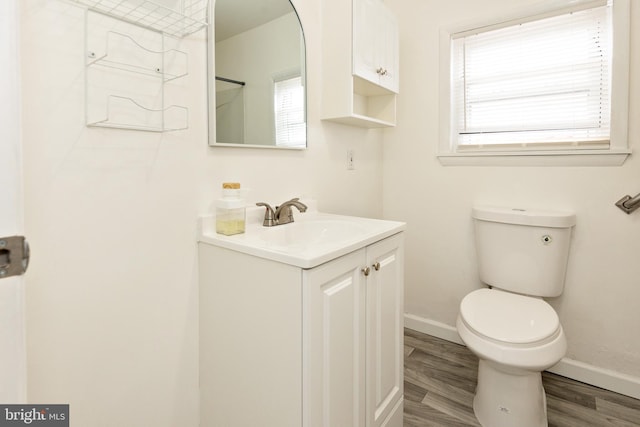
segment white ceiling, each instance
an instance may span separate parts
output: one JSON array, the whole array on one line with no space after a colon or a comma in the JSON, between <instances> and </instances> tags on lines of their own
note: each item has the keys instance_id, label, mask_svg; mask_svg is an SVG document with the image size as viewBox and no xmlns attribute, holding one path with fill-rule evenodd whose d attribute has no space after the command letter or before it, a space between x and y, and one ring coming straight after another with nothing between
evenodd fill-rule
<instances>
[{"instance_id":1,"label":"white ceiling","mask_svg":"<svg viewBox=\"0 0 640 427\"><path fill-rule=\"evenodd\" d=\"M215 40L220 41L235 35L264 24L286 14L291 12L293 9L289 0L215 0Z\"/></svg>"}]
</instances>

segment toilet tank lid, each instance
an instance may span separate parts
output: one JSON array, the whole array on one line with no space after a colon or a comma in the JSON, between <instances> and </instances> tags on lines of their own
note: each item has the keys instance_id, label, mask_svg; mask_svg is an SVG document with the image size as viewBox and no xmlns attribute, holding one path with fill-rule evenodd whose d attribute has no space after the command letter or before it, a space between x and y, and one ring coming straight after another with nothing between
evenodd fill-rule
<instances>
[{"instance_id":1,"label":"toilet tank lid","mask_svg":"<svg viewBox=\"0 0 640 427\"><path fill-rule=\"evenodd\" d=\"M472 218L479 220L512 224L535 226L559 228L565 228L574 226L576 222L576 217L575 213L567 211L542 210L538 209L526 209L490 206L477 206L472 208Z\"/></svg>"}]
</instances>

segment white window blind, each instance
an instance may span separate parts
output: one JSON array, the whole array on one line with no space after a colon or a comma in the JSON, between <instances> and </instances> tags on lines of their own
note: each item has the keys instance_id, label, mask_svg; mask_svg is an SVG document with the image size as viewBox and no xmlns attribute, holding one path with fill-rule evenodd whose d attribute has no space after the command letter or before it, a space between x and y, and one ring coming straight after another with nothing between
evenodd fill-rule
<instances>
[{"instance_id":1,"label":"white window blind","mask_svg":"<svg viewBox=\"0 0 640 427\"><path fill-rule=\"evenodd\" d=\"M276 145L286 147L298 147L303 146L306 142L306 128L304 108L304 89L301 76L283 79L274 82L274 109L275 127Z\"/></svg>"},{"instance_id":2,"label":"white window blind","mask_svg":"<svg viewBox=\"0 0 640 427\"><path fill-rule=\"evenodd\" d=\"M611 46L611 6L605 5L544 18L509 24L497 29L470 31L452 36L452 124L454 143L459 150L500 150L590 148L608 148L610 128Z\"/></svg>"}]
</instances>

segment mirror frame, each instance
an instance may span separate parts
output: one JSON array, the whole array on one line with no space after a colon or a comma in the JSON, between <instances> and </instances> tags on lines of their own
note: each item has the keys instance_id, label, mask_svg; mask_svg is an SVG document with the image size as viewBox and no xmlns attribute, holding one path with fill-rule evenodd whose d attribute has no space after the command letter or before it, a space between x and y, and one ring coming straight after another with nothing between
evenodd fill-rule
<instances>
[{"instance_id":1,"label":"mirror frame","mask_svg":"<svg viewBox=\"0 0 640 427\"><path fill-rule=\"evenodd\" d=\"M301 61L302 70L301 74L304 82L304 105L305 127L305 143L304 147L282 147L274 145L224 143L217 142L215 100L216 102L215 79L215 7L217 0L210 0L208 3L206 53L207 57L207 70L206 74L207 82L207 109L208 131L208 146L214 147L248 148L290 150L298 151L307 149L309 145L308 134L307 71L307 44L303 25L298 12L292 0L284 0L289 2L297 18L300 28L301 35L304 48L304 55Z\"/></svg>"}]
</instances>

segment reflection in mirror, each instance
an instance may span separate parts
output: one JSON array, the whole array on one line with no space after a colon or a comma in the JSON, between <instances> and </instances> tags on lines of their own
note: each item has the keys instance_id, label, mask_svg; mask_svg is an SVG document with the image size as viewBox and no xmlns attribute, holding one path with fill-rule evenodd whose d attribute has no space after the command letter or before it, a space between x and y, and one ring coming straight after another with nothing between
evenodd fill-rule
<instances>
[{"instance_id":1,"label":"reflection in mirror","mask_svg":"<svg viewBox=\"0 0 640 427\"><path fill-rule=\"evenodd\" d=\"M306 146L305 44L301 25L295 10L289 0L215 0L213 16L213 29L209 35L208 51L209 59L209 145L302 149Z\"/></svg>"}]
</instances>

